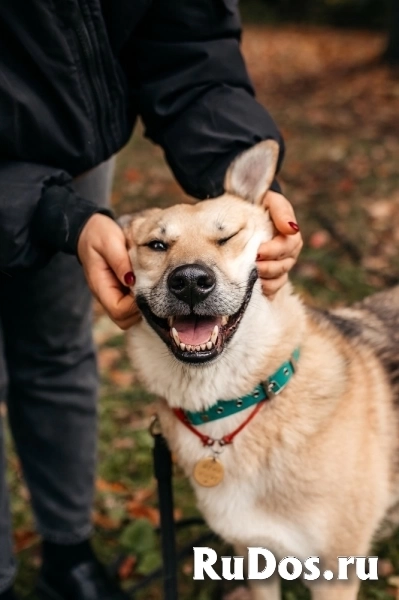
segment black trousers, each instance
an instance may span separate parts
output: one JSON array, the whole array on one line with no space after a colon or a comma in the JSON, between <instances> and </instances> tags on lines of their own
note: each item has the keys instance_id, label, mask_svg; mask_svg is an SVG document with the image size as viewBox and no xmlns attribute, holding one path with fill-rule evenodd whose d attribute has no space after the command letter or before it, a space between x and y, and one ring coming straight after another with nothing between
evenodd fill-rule
<instances>
[{"instance_id":1,"label":"black trousers","mask_svg":"<svg viewBox=\"0 0 399 600\"><path fill-rule=\"evenodd\" d=\"M84 279L82 269L75 257L58 253L45 268L36 272L28 272L13 279L6 280L0 287L0 399L7 401L9 422L30 494L39 532L45 539L63 544L75 543L87 538L91 531L91 516L96 458L96 408L98 381L95 351L92 338L92 323L91 296ZM6 487L3 430L0 421L0 592L10 586L15 574L15 564L12 548L8 493ZM103 205L107 204L112 180L113 161L108 161L76 180L74 184L79 194Z\"/></svg>"}]
</instances>

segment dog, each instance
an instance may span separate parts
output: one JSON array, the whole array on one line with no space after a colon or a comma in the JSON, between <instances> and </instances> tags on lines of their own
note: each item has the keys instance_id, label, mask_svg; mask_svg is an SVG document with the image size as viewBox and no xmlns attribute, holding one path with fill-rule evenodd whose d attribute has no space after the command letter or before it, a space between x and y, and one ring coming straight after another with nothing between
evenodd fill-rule
<instances>
[{"instance_id":1,"label":"dog","mask_svg":"<svg viewBox=\"0 0 399 600\"><path fill-rule=\"evenodd\" d=\"M399 499L398 464L399 341L399 287L377 294L350 308L322 311L305 306L287 282L272 299L263 296L255 265L258 246L273 237L273 225L261 202L274 177L278 153L275 141L267 140L242 153L227 170L224 195L192 205L177 205L164 209L150 209L125 219L123 226L136 279L133 290L143 318L129 333L129 345L134 367L147 390L161 397L159 416L162 430L174 455L193 485L198 505L210 527L244 556L247 547L267 547L278 559L291 554L304 562L308 556L319 556L324 567L336 573L338 556L366 556L374 539L384 524L394 522ZM313 600L355 600L360 581L352 574L347 581L309 581ZM253 600L279 600L279 577L252 582Z\"/></svg>"}]
</instances>

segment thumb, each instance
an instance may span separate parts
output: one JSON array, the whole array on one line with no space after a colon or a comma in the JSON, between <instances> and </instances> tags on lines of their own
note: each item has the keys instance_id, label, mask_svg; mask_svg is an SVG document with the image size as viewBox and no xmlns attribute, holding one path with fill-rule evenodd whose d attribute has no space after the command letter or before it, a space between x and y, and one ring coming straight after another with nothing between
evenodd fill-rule
<instances>
[{"instance_id":1,"label":"thumb","mask_svg":"<svg viewBox=\"0 0 399 600\"><path fill-rule=\"evenodd\" d=\"M269 209L270 216L277 230L284 235L293 235L297 233L299 229L293 208L291 204L282 194L268 190L263 202L264 206Z\"/></svg>"},{"instance_id":2,"label":"thumb","mask_svg":"<svg viewBox=\"0 0 399 600\"><path fill-rule=\"evenodd\" d=\"M107 236L107 241L103 246L103 252L100 251L108 265L122 285L125 286L130 287L134 285L135 279L129 255L127 250L125 237L122 231L115 222L115 232L109 232L110 236Z\"/></svg>"}]
</instances>

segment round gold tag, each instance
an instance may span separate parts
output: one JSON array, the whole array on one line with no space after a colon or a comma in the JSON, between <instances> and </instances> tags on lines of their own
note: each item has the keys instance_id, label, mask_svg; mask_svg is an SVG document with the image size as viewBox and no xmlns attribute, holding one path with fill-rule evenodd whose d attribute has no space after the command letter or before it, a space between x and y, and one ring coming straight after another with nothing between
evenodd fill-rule
<instances>
[{"instance_id":1,"label":"round gold tag","mask_svg":"<svg viewBox=\"0 0 399 600\"><path fill-rule=\"evenodd\" d=\"M224 468L221 462L217 459L213 457L206 457L197 462L194 468L193 475L196 482L203 487L213 487L218 485L224 478Z\"/></svg>"}]
</instances>

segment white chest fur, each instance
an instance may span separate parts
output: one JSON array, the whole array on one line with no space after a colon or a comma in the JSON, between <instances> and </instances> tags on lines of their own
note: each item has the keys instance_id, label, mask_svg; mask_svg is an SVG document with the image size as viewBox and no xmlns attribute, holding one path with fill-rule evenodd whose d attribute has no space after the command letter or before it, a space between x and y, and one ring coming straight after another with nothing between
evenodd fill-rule
<instances>
[{"instance_id":1,"label":"white chest fur","mask_svg":"<svg viewBox=\"0 0 399 600\"><path fill-rule=\"evenodd\" d=\"M231 445L225 447L219 458L224 468L224 480L213 488L202 487L193 478L194 468L198 460L212 455L210 449L203 446L199 438L181 424L167 407L163 406L159 413L162 427L179 464L190 479L196 495L198 506L211 528L230 544L241 546L261 546L269 549L282 558L288 554L305 559L323 547L323 515L312 513L312 520L302 510L295 510L296 497L292 496L292 508L287 515L286 507L280 511L275 500L280 486L284 486L284 469L280 469L277 477L274 469L265 469L258 465L249 462L243 463L240 454L240 447L243 440L236 439ZM219 436L221 431L227 432L226 425L229 431L244 417L242 415L225 419L206 426L206 434Z\"/></svg>"}]
</instances>

